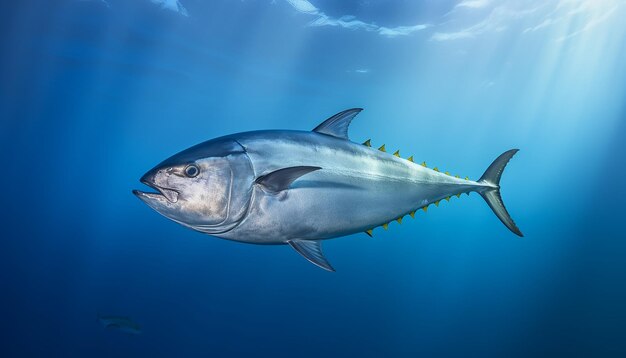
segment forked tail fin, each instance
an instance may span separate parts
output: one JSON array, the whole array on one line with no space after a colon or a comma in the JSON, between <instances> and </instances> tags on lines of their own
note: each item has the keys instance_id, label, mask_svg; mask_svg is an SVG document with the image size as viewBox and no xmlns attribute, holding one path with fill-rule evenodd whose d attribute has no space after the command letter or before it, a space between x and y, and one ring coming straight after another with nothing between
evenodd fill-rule
<instances>
[{"instance_id":1,"label":"forked tail fin","mask_svg":"<svg viewBox=\"0 0 626 358\"><path fill-rule=\"evenodd\" d=\"M499 183L504 169L509 161L518 151L518 149L512 149L501 154L487 169L478 182L491 186L477 192L482 196L498 218L502 221L502 223L514 233L522 238L523 235L510 216L505 207L500 194L500 188Z\"/></svg>"}]
</instances>

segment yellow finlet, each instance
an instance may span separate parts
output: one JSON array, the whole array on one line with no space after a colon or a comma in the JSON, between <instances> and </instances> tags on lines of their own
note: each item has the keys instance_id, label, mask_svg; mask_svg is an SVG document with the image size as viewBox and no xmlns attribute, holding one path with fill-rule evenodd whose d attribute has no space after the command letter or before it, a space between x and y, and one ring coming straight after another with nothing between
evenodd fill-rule
<instances>
[{"instance_id":1,"label":"yellow finlet","mask_svg":"<svg viewBox=\"0 0 626 358\"><path fill-rule=\"evenodd\" d=\"M447 170L445 173L446 175L450 175L450 174Z\"/></svg>"},{"instance_id":2,"label":"yellow finlet","mask_svg":"<svg viewBox=\"0 0 626 358\"><path fill-rule=\"evenodd\" d=\"M414 162L413 155L412 155L406 159L409 160L407 161Z\"/></svg>"},{"instance_id":3,"label":"yellow finlet","mask_svg":"<svg viewBox=\"0 0 626 358\"><path fill-rule=\"evenodd\" d=\"M459 193L455 195L457 196L455 197L460 198L461 194L462 193Z\"/></svg>"},{"instance_id":4,"label":"yellow finlet","mask_svg":"<svg viewBox=\"0 0 626 358\"><path fill-rule=\"evenodd\" d=\"M382 145L382 146L377 149L381 151L383 152L386 152L385 144Z\"/></svg>"},{"instance_id":5,"label":"yellow finlet","mask_svg":"<svg viewBox=\"0 0 626 358\"><path fill-rule=\"evenodd\" d=\"M365 232L368 236L373 237L373 230L371 229L367 230Z\"/></svg>"},{"instance_id":6,"label":"yellow finlet","mask_svg":"<svg viewBox=\"0 0 626 358\"><path fill-rule=\"evenodd\" d=\"M450 196L449 196L445 198L449 203L450 200Z\"/></svg>"},{"instance_id":7,"label":"yellow finlet","mask_svg":"<svg viewBox=\"0 0 626 358\"><path fill-rule=\"evenodd\" d=\"M423 208L422 206L422 210L425 212L427 212L428 208L428 206L424 206Z\"/></svg>"},{"instance_id":8,"label":"yellow finlet","mask_svg":"<svg viewBox=\"0 0 626 358\"><path fill-rule=\"evenodd\" d=\"M467 176L463 179L468 180L469 180L469 178Z\"/></svg>"},{"instance_id":9,"label":"yellow finlet","mask_svg":"<svg viewBox=\"0 0 626 358\"><path fill-rule=\"evenodd\" d=\"M396 150L393 154L394 156L399 157L400 157L400 155L399 150Z\"/></svg>"},{"instance_id":10,"label":"yellow finlet","mask_svg":"<svg viewBox=\"0 0 626 358\"><path fill-rule=\"evenodd\" d=\"M421 166L426 167L427 167L427 165L425 161L424 160L421 164Z\"/></svg>"},{"instance_id":11,"label":"yellow finlet","mask_svg":"<svg viewBox=\"0 0 626 358\"><path fill-rule=\"evenodd\" d=\"M410 212L409 214L411 217L412 218L416 217L415 216L415 211Z\"/></svg>"},{"instance_id":12,"label":"yellow finlet","mask_svg":"<svg viewBox=\"0 0 626 358\"><path fill-rule=\"evenodd\" d=\"M460 176L459 175L455 175L455 178L460 178Z\"/></svg>"},{"instance_id":13,"label":"yellow finlet","mask_svg":"<svg viewBox=\"0 0 626 358\"><path fill-rule=\"evenodd\" d=\"M441 201L438 200L433 203L438 207L439 206L439 202Z\"/></svg>"},{"instance_id":14,"label":"yellow finlet","mask_svg":"<svg viewBox=\"0 0 626 358\"><path fill-rule=\"evenodd\" d=\"M388 223L386 223L381 226L386 230L388 229Z\"/></svg>"},{"instance_id":15,"label":"yellow finlet","mask_svg":"<svg viewBox=\"0 0 626 358\"><path fill-rule=\"evenodd\" d=\"M439 169L436 167L433 168L434 171L439 172Z\"/></svg>"},{"instance_id":16,"label":"yellow finlet","mask_svg":"<svg viewBox=\"0 0 626 358\"><path fill-rule=\"evenodd\" d=\"M371 139L369 139L364 142L362 144L368 147L371 147Z\"/></svg>"},{"instance_id":17,"label":"yellow finlet","mask_svg":"<svg viewBox=\"0 0 626 358\"><path fill-rule=\"evenodd\" d=\"M400 217L395 220L400 224L402 223L402 217Z\"/></svg>"}]
</instances>

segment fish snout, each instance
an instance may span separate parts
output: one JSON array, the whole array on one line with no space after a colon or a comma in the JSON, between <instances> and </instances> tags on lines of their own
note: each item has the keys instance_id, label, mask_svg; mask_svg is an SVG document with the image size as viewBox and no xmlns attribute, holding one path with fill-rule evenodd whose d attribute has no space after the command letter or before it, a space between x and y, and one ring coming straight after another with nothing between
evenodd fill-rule
<instances>
[{"instance_id":1,"label":"fish snout","mask_svg":"<svg viewBox=\"0 0 626 358\"><path fill-rule=\"evenodd\" d=\"M143 196L147 194L157 195L159 194L166 198L170 202L175 204L178 200L179 192L166 186L170 174L168 169L154 168L147 172L140 178L140 182L158 191L158 194L154 193L146 193L136 190L133 191L133 193L141 198Z\"/></svg>"},{"instance_id":2,"label":"fish snout","mask_svg":"<svg viewBox=\"0 0 626 358\"><path fill-rule=\"evenodd\" d=\"M147 172L140 178L140 182L148 186L152 187L156 185L157 185L156 180L157 175L160 171L159 169L155 168L154 168Z\"/></svg>"}]
</instances>

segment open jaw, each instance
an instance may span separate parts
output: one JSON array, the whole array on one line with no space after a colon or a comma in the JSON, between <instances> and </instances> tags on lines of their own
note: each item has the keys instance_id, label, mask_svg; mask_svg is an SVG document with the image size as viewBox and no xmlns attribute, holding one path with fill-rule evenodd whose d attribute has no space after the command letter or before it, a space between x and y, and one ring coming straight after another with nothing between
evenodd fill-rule
<instances>
[{"instance_id":1,"label":"open jaw","mask_svg":"<svg viewBox=\"0 0 626 358\"><path fill-rule=\"evenodd\" d=\"M145 198L152 199L160 199L164 198L168 201L172 203L177 203L179 194L176 190L165 188L160 187L155 184L150 182L146 180L141 180L142 183L154 189L159 192L145 192L138 190L133 190L133 194L134 194L141 199Z\"/></svg>"}]
</instances>

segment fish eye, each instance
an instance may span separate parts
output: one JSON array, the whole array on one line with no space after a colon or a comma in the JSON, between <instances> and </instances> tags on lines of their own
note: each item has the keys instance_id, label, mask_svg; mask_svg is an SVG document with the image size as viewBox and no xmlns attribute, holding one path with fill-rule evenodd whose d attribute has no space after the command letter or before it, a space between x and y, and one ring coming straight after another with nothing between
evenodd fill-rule
<instances>
[{"instance_id":1,"label":"fish eye","mask_svg":"<svg viewBox=\"0 0 626 358\"><path fill-rule=\"evenodd\" d=\"M199 173L199 169L196 165L192 164L189 164L184 170L184 172L186 176L191 178L196 177Z\"/></svg>"}]
</instances>

